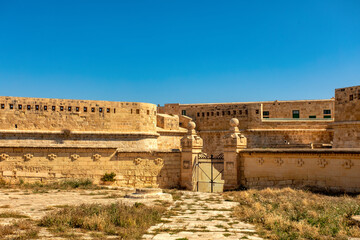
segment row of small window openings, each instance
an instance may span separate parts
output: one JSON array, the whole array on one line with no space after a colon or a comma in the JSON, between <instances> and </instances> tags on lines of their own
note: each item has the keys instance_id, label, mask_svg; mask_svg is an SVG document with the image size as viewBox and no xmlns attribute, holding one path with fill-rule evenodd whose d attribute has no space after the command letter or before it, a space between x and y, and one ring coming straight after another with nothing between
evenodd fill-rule
<instances>
[{"instance_id":1,"label":"row of small window openings","mask_svg":"<svg viewBox=\"0 0 360 240\"><path fill-rule=\"evenodd\" d=\"M136 109L136 114L140 114L140 109ZM147 110L147 115L150 115L150 110ZM133 114L133 109L131 109L131 114ZM156 115L156 111L154 111L154 115Z\"/></svg>"},{"instance_id":2,"label":"row of small window openings","mask_svg":"<svg viewBox=\"0 0 360 240\"><path fill-rule=\"evenodd\" d=\"M327 110L323 110L323 114L324 114L323 118L331 118L331 110L325 109ZM300 118L300 111L298 110L294 110L292 111L293 115L293 118ZM316 115L310 115L309 118L316 118ZM267 119L269 116L269 112L267 115ZM264 117L265 118L266 118L264 114L263 113Z\"/></svg>"},{"instance_id":3,"label":"row of small window openings","mask_svg":"<svg viewBox=\"0 0 360 240\"><path fill-rule=\"evenodd\" d=\"M23 107L20 103L18 106L19 111L23 109ZM39 105L35 105L35 110L40 110L40 106ZM12 109L14 109L14 104L9 104L9 108ZM44 105L46 106L43 106L43 110L47 111L48 110L48 106ZM87 107L83 107L83 112L87 112L88 110L88 108ZM65 107L64 106L60 106L60 111L64 111ZM75 107L75 111L78 112L80 111L80 107ZM27 110L31 110L31 105L28 105L26 106ZM68 111L72 111L72 107L70 106L68 106L67 109ZM109 113L110 113L111 109L110 108L106 108L106 112ZM100 107L99 110L99 112L103 112L104 110L105 109ZM1 104L1 109L3 109L5 108L5 104ZM95 108L93 106L91 109L91 112L95 112ZM56 106L52 106L52 110L54 111L56 110ZM116 110L114 107L114 112L115 114Z\"/></svg>"},{"instance_id":4,"label":"row of small window openings","mask_svg":"<svg viewBox=\"0 0 360 240\"><path fill-rule=\"evenodd\" d=\"M352 95L349 95L349 101L353 101L354 99L354 95L350 94ZM360 101L360 89L358 92L358 98Z\"/></svg>"},{"instance_id":5,"label":"row of small window openings","mask_svg":"<svg viewBox=\"0 0 360 240\"><path fill-rule=\"evenodd\" d=\"M224 116L227 112L227 115L231 115L231 111L222 111L222 115ZM215 115L214 112L206 112L206 116L211 116L209 115L213 116ZM235 110L232 111L233 115L236 115L237 113L237 111ZM186 111L184 109L182 112L182 115L186 115ZM243 111L241 110L239 110L239 114L242 115L243 113ZM201 115L203 117L205 117L205 112L202 112ZM220 116L220 112L216 112L216 116ZM244 111L246 115L248 114L248 110L246 110ZM200 113L198 111L197 116L200 117Z\"/></svg>"}]
</instances>

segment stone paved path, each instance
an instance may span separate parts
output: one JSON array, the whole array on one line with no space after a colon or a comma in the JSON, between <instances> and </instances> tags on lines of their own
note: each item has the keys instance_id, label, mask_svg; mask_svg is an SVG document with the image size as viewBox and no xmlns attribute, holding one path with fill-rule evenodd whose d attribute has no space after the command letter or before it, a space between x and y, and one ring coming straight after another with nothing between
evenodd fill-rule
<instances>
[{"instance_id":1,"label":"stone paved path","mask_svg":"<svg viewBox=\"0 0 360 240\"><path fill-rule=\"evenodd\" d=\"M184 190L179 200L178 198L171 207L171 214L163 219L164 222L154 226L149 229L147 234L143 236L144 239L169 240L174 240L179 239L183 240L200 239L228 239L261 239L256 234L253 225L241 222L231 217L232 208L236 206L236 202L225 201L221 194L213 193L185 192Z\"/></svg>"}]
</instances>

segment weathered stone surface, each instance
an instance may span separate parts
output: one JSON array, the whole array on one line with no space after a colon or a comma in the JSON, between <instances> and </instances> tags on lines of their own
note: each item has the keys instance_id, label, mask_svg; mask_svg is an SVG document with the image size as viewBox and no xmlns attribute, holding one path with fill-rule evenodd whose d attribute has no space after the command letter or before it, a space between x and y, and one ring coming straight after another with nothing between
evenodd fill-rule
<instances>
[{"instance_id":1,"label":"weathered stone surface","mask_svg":"<svg viewBox=\"0 0 360 240\"><path fill-rule=\"evenodd\" d=\"M185 239L186 238L190 240L205 239L247 239L260 240L261 238L257 236L253 225L241 222L231 216L232 210L238 203L234 202L225 201L220 194L212 193L205 193L183 192L179 200L175 201L173 205L170 209L176 214L167 218L163 218L164 222L154 226L149 229L147 234L143 236L144 239L165 240Z\"/></svg>"}]
</instances>

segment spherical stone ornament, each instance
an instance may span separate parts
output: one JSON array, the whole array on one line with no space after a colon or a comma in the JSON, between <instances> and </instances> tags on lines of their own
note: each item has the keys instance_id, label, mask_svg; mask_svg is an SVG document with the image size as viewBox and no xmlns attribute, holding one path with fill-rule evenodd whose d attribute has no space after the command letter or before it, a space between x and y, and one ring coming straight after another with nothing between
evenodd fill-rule
<instances>
[{"instance_id":1,"label":"spherical stone ornament","mask_svg":"<svg viewBox=\"0 0 360 240\"><path fill-rule=\"evenodd\" d=\"M232 118L230 121L230 126L233 127L237 127L239 124L239 120L236 118Z\"/></svg>"},{"instance_id":2,"label":"spherical stone ornament","mask_svg":"<svg viewBox=\"0 0 360 240\"><path fill-rule=\"evenodd\" d=\"M188 129L191 130L195 129L196 125L194 122L190 121L188 124Z\"/></svg>"}]
</instances>

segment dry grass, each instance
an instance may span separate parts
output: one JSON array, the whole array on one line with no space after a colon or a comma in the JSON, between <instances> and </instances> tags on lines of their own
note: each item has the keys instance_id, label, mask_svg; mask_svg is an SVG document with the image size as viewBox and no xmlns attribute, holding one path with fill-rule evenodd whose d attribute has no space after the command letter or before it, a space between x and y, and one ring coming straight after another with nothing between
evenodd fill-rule
<instances>
[{"instance_id":1,"label":"dry grass","mask_svg":"<svg viewBox=\"0 0 360 240\"><path fill-rule=\"evenodd\" d=\"M20 213L13 211L5 211L0 213L0 218L29 218L29 217Z\"/></svg>"},{"instance_id":2,"label":"dry grass","mask_svg":"<svg viewBox=\"0 0 360 240\"><path fill-rule=\"evenodd\" d=\"M283 189L275 189L251 190L225 193L225 197L237 201L241 204L234 209L234 215L241 220L247 222L255 224L258 228L260 236L272 239L348 239L348 237L360 237L360 232L359 225L351 219L351 216L360 214L360 197L338 196L327 196L300 190L295 190L288 188Z\"/></svg>"},{"instance_id":3,"label":"dry grass","mask_svg":"<svg viewBox=\"0 0 360 240\"><path fill-rule=\"evenodd\" d=\"M0 180L0 188L5 188L10 189L14 188L21 189L27 189L32 190L32 193L45 193L49 190L61 190L82 189L86 189L95 190L104 189L104 187L98 186L93 184L92 180L88 179L69 179L67 180L60 181L49 183L43 183L39 182L31 183L23 183L23 181L20 181L19 184L8 184L5 182Z\"/></svg>"},{"instance_id":4,"label":"dry grass","mask_svg":"<svg viewBox=\"0 0 360 240\"><path fill-rule=\"evenodd\" d=\"M22 221L17 221L14 223L10 225L0 225L0 238L3 239L14 239L18 240L27 239L37 239L39 231L38 227L35 226L33 221L29 220L20 220Z\"/></svg>"},{"instance_id":5,"label":"dry grass","mask_svg":"<svg viewBox=\"0 0 360 240\"><path fill-rule=\"evenodd\" d=\"M165 210L163 207L148 207L140 203L136 203L132 206L128 206L120 203L116 203L107 205L95 204L83 204L79 206L71 206L49 213L40 220L39 226L48 227L56 232L65 232L70 228L76 228L85 230L102 232L109 235L117 235L122 239L139 239L146 231L149 227L161 221L161 217Z\"/></svg>"}]
</instances>

